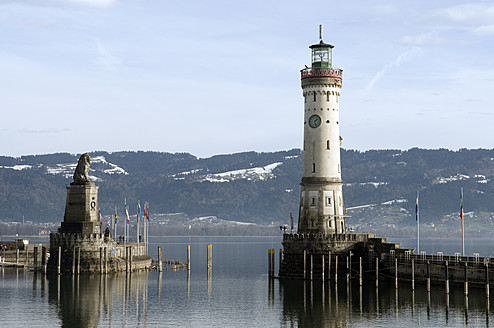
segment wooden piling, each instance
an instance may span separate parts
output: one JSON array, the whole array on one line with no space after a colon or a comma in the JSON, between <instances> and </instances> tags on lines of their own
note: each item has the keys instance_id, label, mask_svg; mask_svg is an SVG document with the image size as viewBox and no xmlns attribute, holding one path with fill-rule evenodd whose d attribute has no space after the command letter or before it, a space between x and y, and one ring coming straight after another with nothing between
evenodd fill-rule
<instances>
[{"instance_id":1,"label":"wooden piling","mask_svg":"<svg viewBox=\"0 0 494 328\"><path fill-rule=\"evenodd\" d=\"M338 278L338 255L335 255L335 282L337 282Z\"/></svg>"},{"instance_id":2,"label":"wooden piling","mask_svg":"<svg viewBox=\"0 0 494 328\"><path fill-rule=\"evenodd\" d=\"M395 287L397 290L398 286L398 268L397 259L395 256Z\"/></svg>"},{"instance_id":3,"label":"wooden piling","mask_svg":"<svg viewBox=\"0 0 494 328\"><path fill-rule=\"evenodd\" d=\"M362 286L362 257L359 257L359 286Z\"/></svg>"},{"instance_id":4,"label":"wooden piling","mask_svg":"<svg viewBox=\"0 0 494 328\"><path fill-rule=\"evenodd\" d=\"M76 249L74 245L72 252L72 274L75 274L76 256Z\"/></svg>"},{"instance_id":5,"label":"wooden piling","mask_svg":"<svg viewBox=\"0 0 494 328\"><path fill-rule=\"evenodd\" d=\"M100 268L100 274L104 273L103 272L103 247L100 247L99 251L100 263L99 270Z\"/></svg>"},{"instance_id":6,"label":"wooden piling","mask_svg":"<svg viewBox=\"0 0 494 328\"><path fill-rule=\"evenodd\" d=\"M272 269L271 271L272 264L271 261L271 249L268 249L268 277L270 278L272 277L271 274Z\"/></svg>"},{"instance_id":7,"label":"wooden piling","mask_svg":"<svg viewBox=\"0 0 494 328\"><path fill-rule=\"evenodd\" d=\"M190 270L190 245L187 245L187 270Z\"/></svg>"},{"instance_id":8,"label":"wooden piling","mask_svg":"<svg viewBox=\"0 0 494 328\"><path fill-rule=\"evenodd\" d=\"M313 278L313 254L310 254L310 279L312 282Z\"/></svg>"},{"instance_id":9,"label":"wooden piling","mask_svg":"<svg viewBox=\"0 0 494 328\"><path fill-rule=\"evenodd\" d=\"M445 261L445 282L446 294L449 294L449 268L448 261Z\"/></svg>"},{"instance_id":10,"label":"wooden piling","mask_svg":"<svg viewBox=\"0 0 494 328\"><path fill-rule=\"evenodd\" d=\"M61 271L61 257L62 249L60 245L58 248L58 257L57 270L57 274L60 275Z\"/></svg>"},{"instance_id":11,"label":"wooden piling","mask_svg":"<svg viewBox=\"0 0 494 328\"><path fill-rule=\"evenodd\" d=\"M162 251L161 247L158 247L158 272L162 272ZM209 249L209 244L208 246L208 251Z\"/></svg>"},{"instance_id":12,"label":"wooden piling","mask_svg":"<svg viewBox=\"0 0 494 328\"><path fill-rule=\"evenodd\" d=\"M430 260L427 260L427 292L430 292Z\"/></svg>"},{"instance_id":13,"label":"wooden piling","mask_svg":"<svg viewBox=\"0 0 494 328\"><path fill-rule=\"evenodd\" d=\"M468 294L468 263L469 262L465 261L464 272L464 293L466 297Z\"/></svg>"},{"instance_id":14,"label":"wooden piling","mask_svg":"<svg viewBox=\"0 0 494 328\"><path fill-rule=\"evenodd\" d=\"M303 279L306 279L306 258L307 252L305 249L303 252Z\"/></svg>"},{"instance_id":15,"label":"wooden piling","mask_svg":"<svg viewBox=\"0 0 494 328\"><path fill-rule=\"evenodd\" d=\"M79 247L77 247L77 272L78 276L80 272L80 268L81 254L81 248Z\"/></svg>"},{"instance_id":16,"label":"wooden piling","mask_svg":"<svg viewBox=\"0 0 494 328\"><path fill-rule=\"evenodd\" d=\"M331 252L330 250L328 253L328 279L331 279L331 263L332 259Z\"/></svg>"},{"instance_id":17,"label":"wooden piling","mask_svg":"<svg viewBox=\"0 0 494 328\"><path fill-rule=\"evenodd\" d=\"M379 259L377 256L375 259L375 274L376 284L376 288L378 287L379 283Z\"/></svg>"},{"instance_id":18,"label":"wooden piling","mask_svg":"<svg viewBox=\"0 0 494 328\"><path fill-rule=\"evenodd\" d=\"M486 262L485 265L485 281L486 293L486 297L488 300L490 295L489 278L489 271L488 262Z\"/></svg>"},{"instance_id":19,"label":"wooden piling","mask_svg":"<svg viewBox=\"0 0 494 328\"><path fill-rule=\"evenodd\" d=\"M104 247L104 273L107 274L108 270L108 251L107 247Z\"/></svg>"},{"instance_id":20,"label":"wooden piling","mask_svg":"<svg viewBox=\"0 0 494 328\"><path fill-rule=\"evenodd\" d=\"M19 250L20 249L16 248L16 264L20 263L19 262Z\"/></svg>"},{"instance_id":21,"label":"wooden piling","mask_svg":"<svg viewBox=\"0 0 494 328\"><path fill-rule=\"evenodd\" d=\"M42 249L42 269L46 274L47 268L47 248L43 246Z\"/></svg>"},{"instance_id":22,"label":"wooden piling","mask_svg":"<svg viewBox=\"0 0 494 328\"><path fill-rule=\"evenodd\" d=\"M283 252L282 254L282 250L280 247L279 252L279 270L281 269L282 263L282 258Z\"/></svg>"},{"instance_id":23,"label":"wooden piling","mask_svg":"<svg viewBox=\"0 0 494 328\"><path fill-rule=\"evenodd\" d=\"M322 268L321 275L322 281L324 281L325 275L325 256L326 255L322 254Z\"/></svg>"},{"instance_id":24,"label":"wooden piling","mask_svg":"<svg viewBox=\"0 0 494 328\"><path fill-rule=\"evenodd\" d=\"M271 255L272 257L272 276L274 279L275 273L275 250L273 247Z\"/></svg>"},{"instance_id":25,"label":"wooden piling","mask_svg":"<svg viewBox=\"0 0 494 328\"><path fill-rule=\"evenodd\" d=\"M36 245L34 248L34 261L33 259L34 272L36 273L38 269L38 248Z\"/></svg>"}]
</instances>

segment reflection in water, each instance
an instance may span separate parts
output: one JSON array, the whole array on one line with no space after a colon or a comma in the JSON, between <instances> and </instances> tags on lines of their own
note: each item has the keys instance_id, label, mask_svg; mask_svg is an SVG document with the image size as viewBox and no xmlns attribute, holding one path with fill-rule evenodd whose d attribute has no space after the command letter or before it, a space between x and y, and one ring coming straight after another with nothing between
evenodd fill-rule
<instances>
[{"instance_id":1,"label":"reflection in water","mask_svg":"<svg viewBox=\"0 0 494 328\"><path fill-rule=\"evenodd\" d=\"M147 289L149 272L138 272L131 275L122 274L102 275L69 275L65 276L53 275L47 276L49 284L49 303L55 306L63 327L97 327L101 318L106 318L111 325L113 314L113 302L122 302L122 318L124 323L140 322L145 325L147 320ZM128 317L131 312L136 317ZM135 306L135 311L131 311L131 307ZM118 325L122 324L119 320Z\"/></svg>"},{"instance_id":2,"label":"reflection in water","mask_svg":"<svg viewBox=\"0 0 494 328\"><path fill-rule=\"evenodd\" d=\"M364 323L371 326L378 323L385 326L393 326L412 322L419 324L426 322L427 325L440 326L455 324L473 324L489 325L489 318L490 304L482 289L471 290L468 298L464 294L462 288L451 288L449 296L442 287L431 287L431 291L427 292L425 286L417 285L414 291L409 285L400 284L398 289L391 283L381 282L378 288L373 284L366 284L359 286L358 282L352 282L348 284L344 281L337 284L333 281L297 281L279 280L283 308L283 324L287 326L310 327L341 327L352 326L357 323ZM474 322L469 321L472 317L476 318Z\"/></svg>"}]
</instances>

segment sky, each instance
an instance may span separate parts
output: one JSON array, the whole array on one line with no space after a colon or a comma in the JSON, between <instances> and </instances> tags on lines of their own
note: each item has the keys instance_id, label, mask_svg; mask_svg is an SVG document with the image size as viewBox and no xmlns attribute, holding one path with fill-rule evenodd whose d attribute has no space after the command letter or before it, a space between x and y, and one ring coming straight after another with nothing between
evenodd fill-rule
<instances>
[{"instance_id":1,"label":"sky","mask_svg":"<svg viewBox=\"0 0 494 328\"><path fill-rule=\"evenodd\" d=\"M494 1L415 0L389 1L273 1L245 0L230 1L98 0L0 0L0 155L15 156L64 152L78 154L88 151L134 151L187 152L199 157L247 151L268 152L303 147L303 99L300 84L300 70L310 63L310 45L319 42L318 27L322 23L324 41L333 45L333 66L343 69L343 86L340 99L340 130L344 148L357 150L427 148L494 148Z\"/></svg>"}]
</instances>

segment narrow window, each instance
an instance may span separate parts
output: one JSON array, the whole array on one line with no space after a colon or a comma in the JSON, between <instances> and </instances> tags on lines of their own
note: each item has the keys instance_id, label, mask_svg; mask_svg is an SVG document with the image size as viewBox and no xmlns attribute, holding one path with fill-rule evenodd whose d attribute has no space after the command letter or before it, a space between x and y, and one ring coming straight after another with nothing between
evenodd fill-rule
<instances>
[{"instance_id":1,"label":"narrow window","mask_svg":"<svg viewBox=\"0 0 494 328\"><path fill-rule=\"evenodd\" d=\"M315 221L311 220L311 227L314 227L314 222Z\"/></svg>"},{"instance_id":2,"label":"narrow window","mask_svg":"<svg viewBox=\"0 0 494 328\"><path fill-rule=\"evenodd\" d=\"M329 151L330 147L330 140L327 140L327 148Z\"/></svg>"},{"instance_id":3,"label":"narrow window","mask_svg":"<svg viewBox=\"0 0 494 328\"><path fill-rule=\"evenodd\" d=\"M312 173L315 173L316 171L316 167L314 162L312 165Z\"/></svg>"},{"instance_id":4,"label":"narrow window","mask_svg":"<svg viewBox=\"0 0 494 328\"><path fill-rule=\"evenodd\" d=\"M307 95L304 95L304 103L306 103L307 99Z\"/></svg>"},{"instance_id":5,"label":"narrow window","mask_svg":"<svg viewBox=\"0 0 494 328\"><path fill-rule=\"evenodd\" d=\"M340 222L341 226L341 233L344 233L344 229L343 222Z\"/></svg>"},{"instance_id":6,"label":"narrow window","mask_svg":"<svg viewBox=\"0 0 494 328\"><path fill-rule=\"evenodd\" d=\"M326 100L328 103L330 100L330 93L329 90L326 94L327 98L326 96L327 99Z\"/></svg>"},{"instance_id":7,"label":"narrow window","mask_svg":"<svg viewBox=\"0 0 494 328\"><path fill-rule=\"evenodd\" d=\"M331 220L328 221L328 226L331 227Z\"/></svg>"},{"instance_id":8,"label":"narrow window","mask_svg":"<svg viewBox=\"0 0 494 328\"><path fill-rule=\"evenodd\" d=\"M315 103L316 99L316 92L314 92L313 96L313 100Z\"/></svg>"},{"instance_id":9,"label":"narrow window","mask_svg":"<svg viewBox=\"0 0 494 328\"><path fill-rule=\"evenodd\" d=\"M331 206L331 199L329 196L327 199L327 206Z\"/></svg>"},{"instance_id":10,"label":"narrow window","mask_svg":"<svg viewBox=\"0 0 494 328\"><path fill-rule=\"evenodd\" d=\"M311 201L312 201L311 205L314 206L315 206L315 197L312 197Z\"/></svg>"}]
</instances>

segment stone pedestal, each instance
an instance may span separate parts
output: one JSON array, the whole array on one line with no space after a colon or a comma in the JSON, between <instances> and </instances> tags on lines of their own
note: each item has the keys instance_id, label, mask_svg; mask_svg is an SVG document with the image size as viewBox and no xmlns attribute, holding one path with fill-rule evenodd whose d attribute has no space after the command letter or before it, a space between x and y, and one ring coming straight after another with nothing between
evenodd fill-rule
<instances>
[{"instance_id":1,"label":"stone pedestal","mask_svg":"<svg viewBox=\"0 0 494 328\"><path fill-rule=\"evenodd\" d=\"M99 213L98 200L98 188L92 181L87 183L71 183L71 185L67 187L67 196L64 220L61 226L61 232L66 233L83 233L88 234L101 232L101 224L98 213Z\"/></svg>"}]
</instances>

